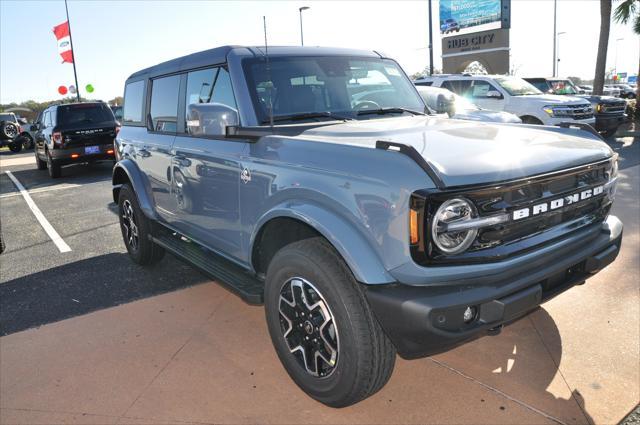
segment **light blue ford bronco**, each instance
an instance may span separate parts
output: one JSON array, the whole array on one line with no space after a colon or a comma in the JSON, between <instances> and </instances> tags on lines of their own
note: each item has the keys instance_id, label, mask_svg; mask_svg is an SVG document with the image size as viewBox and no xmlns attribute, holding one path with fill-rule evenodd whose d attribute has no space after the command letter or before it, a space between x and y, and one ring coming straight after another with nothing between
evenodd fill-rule
<instances>
[{"instance_id":1,"label":"light blue ford bronco","mask_svg":"<svg viewBox=\"0 0 640 425\"><path fill-rule=\"evenodd\" d=\"M617 177L617 155L595 135L582 129L457 121L432 116L398 63L378 52L310 47L241 47L227 46L189 55L134 73L126 80L122 127L116 139L117 162L113 174L113 197L118 206L123 240L132 259L143 266L159 262L166 251L189 262L250 303L264 304L269 332L279 358L292 379L313 398L336 408L356 403L381 389L392 375L396 354L413 359L437 353L479 336L498 333L502 326L527 314L548 299L589 278L615 259L621 245L622 223L610 213Z\"/></svg>"}]
</instances>

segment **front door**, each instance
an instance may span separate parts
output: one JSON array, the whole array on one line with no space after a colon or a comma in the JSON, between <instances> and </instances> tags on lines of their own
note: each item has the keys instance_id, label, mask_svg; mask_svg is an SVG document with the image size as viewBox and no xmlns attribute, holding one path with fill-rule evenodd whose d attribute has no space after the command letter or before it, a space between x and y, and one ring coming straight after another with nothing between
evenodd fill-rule
<instances>
[{"instance_id":1,"label":"front door","mask_svg":"<svg viewBox=\"0 0 640 425\"><path fill-rule=\"evenodd\" d=\"M242 167L241 158L248 148L246 143L223 138L225 125L219 113L220 108L229 108L232 114L237 109L228 72L223 66L206 69L189 72L186 79L184 128L179 129L172 151L172 184L171 191L176 207L172 223L175 228L212 249L237 259L242 258L240 219L239 186L241 182Z\"/></svg>"}]
</instances>

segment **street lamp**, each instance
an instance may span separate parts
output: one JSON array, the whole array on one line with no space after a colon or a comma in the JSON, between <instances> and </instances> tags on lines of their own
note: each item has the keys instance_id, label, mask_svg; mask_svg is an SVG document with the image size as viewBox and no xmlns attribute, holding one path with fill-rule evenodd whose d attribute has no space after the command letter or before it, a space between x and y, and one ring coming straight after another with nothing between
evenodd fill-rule
<instances>
[{"instance_id":1,"label":"street lamp","mask_svg":"<svg viewBox=\"0 0 640 425\"><path fill-rule=\"evenodd\" d=\"M618 42L624 40L624 38L618 38L617 40L616 38L616 42L615 59L615 71L614 75L617 75L618 73L617 67L618 51Z\"/></svg>"},{"instance_id":2,"label":"street lamp","mask_svg":"<svg viewBox=\"0 0 640 425\"><path fill-rule=\"evenodd\" d=\"M305 10L307 10L311 8L307 6L304 6L299 8L300 24L300 29L301 45L304 46L303 33L302 13Z\"/></svg>"},{"instance_id":3,"label":"street lamp","mask_svg":"<svg viewBox=\"0 0 640 425\"><path fill-rule=\"evenodd\" d=\"M560 54L560 43L559 36L567 33L565 32L558 32L557 35L557 40L558 38L557 44L558 42L557 51L557 56L558 56L556 64L555 76L559 76L559 72Z\"/></svg>"}]
</instances>

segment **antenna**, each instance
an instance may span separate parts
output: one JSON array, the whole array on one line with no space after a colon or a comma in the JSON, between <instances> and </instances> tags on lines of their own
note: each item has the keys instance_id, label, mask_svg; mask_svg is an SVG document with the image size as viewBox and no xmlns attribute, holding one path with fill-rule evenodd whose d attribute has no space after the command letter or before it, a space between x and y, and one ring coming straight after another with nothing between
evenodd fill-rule
<instances>
[{"instance_id":1,"label":"antenna","mask_svg":"<svg viewBox=\"0 0 640 425\"><path fill-rule=\"evenodd\" d=\"M269 59L268 51L267 34L266 20L266 16L263 16L264 37L265 41L265 51L266 65L267 75L269 79L269 119L271 128L273 133L274 120L273 117L273 105L272 101L273 89L273 82L271 76L270 64Z\"/></svg>"}]
</instances>

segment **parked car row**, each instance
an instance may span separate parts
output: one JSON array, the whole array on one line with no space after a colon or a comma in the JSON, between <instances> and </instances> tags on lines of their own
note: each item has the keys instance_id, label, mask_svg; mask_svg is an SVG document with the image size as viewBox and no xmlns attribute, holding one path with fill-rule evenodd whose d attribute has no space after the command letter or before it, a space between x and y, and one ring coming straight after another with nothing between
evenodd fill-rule
<instances>
[{"instance_id":1,"label":"parked car row","mask_svg":"<svg viewBox=\"0 0 640 425\"><path fill-rule=\"evenodd\" d=\"M450 75L444 74L419 79L414 82L425 98L425 102L437 112L442 112L442 108L449 107L442 103L445 98L456 99L444 93L431 91L432 95L429 99L427 85L432 89L446 89L455 94L461 96L481 108L490 111L511 113L526 124L563 125L588 124L607 137L612 136L626 119L625 110L627 104L624 100L609 96L596 96L580 94L584 91L567 79L527 78L523 79L511 76L491 75ZM466 116L449 113L450 117L462 119L480 119L480 115ZM494 120L498 117L491 117L485 111L484 120ZM438 103L438 95L444 95L442 102Z\"/></svg>"}]
</instances>

